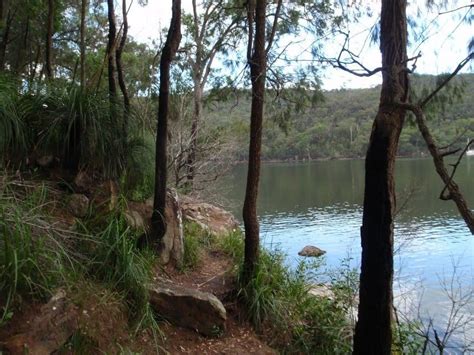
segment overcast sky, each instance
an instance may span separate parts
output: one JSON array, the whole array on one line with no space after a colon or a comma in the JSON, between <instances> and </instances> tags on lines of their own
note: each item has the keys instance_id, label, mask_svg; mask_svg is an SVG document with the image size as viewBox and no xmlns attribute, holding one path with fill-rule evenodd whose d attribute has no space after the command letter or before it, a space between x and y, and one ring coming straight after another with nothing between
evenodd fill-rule
<instances>
[{"instance_id":1,"label":"overcast sky","mask_svg":"<svg viewBox=\"0 0 474 355\"><path fill-rule=\"evenodd\" d=\"M454 20L451 15L444 15L438 16L435 12L427 15L427 23L431 23L426 32L427 38L420 47L410 48L409 57L416 55L421 51L422 56L417 63L417 73L423 73L438 74L453 70L459 61L467 56L467 44L474 35L473 27L466 24L461 24L459 19ZM145 7L140 7L135 0L129 13L130 33L137 41L147 42L158 38L161 28L168 27L171 15L171 0L148 0L149 4ZM360 33L351 40L351 50L358 52L363 48L361 55L361 60L368 68L375 68L380 66L380 53L377 46L363 45L367 36L367 30L378 20L374 17L366 20L350 29L353 34ZM381 80L380 75L369 78L359 78L335 69L330 69L325 71L323 79L323 87L327 89L369 87L379 84ZM327 48L328 53L336 55L340 47L336 42ZM184 11L191 12L191 0L181 0ZM411 1L414 6L409 7L409 13L415 14L417 4L425 1ZM292 50L298 53L306 44L301 44L299 48L295 46ZM457 12L458 17L465 14L469 9L464 9ZM463 4L473 4L473 0L463 0ZM374 12L377 13L380 5L374 4ZM471 8L471 17L474 12Z\"/></svg>"}]
</instances>

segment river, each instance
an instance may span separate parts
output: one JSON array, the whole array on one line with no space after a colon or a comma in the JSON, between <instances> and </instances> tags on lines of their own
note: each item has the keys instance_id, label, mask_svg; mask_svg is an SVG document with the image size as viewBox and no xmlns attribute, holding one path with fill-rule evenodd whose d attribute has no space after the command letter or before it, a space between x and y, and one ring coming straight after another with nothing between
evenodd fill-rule
<instances>
[{"instance_id":1,"label":"river","mask_svg":"<svg viewBox=\"0 0 474 355\"><path fill-rule=\"evenodd\" d=\"M413 316L419 312L423 321L433 318L438 329L442 331L448 322L452 304L446 291L462 296L474 290L474 238L460 217L452 201L441 201L438 197L443 186L430 159L399 159L396 165L397 202L400 209L396 218L395 241L395 279L394 286L395 302L402 312ZM270 163L262 165L260 192L258 209L262 242L268 248L277 248L285 252L289 264L294 267L301 258L296 253L306 245L314 245L326 251L325 262L328 268L340 267L342 261L350 259L351 266L359 268L361 251L359 229L361 224L364 181L364 160L334 160L297 163ZM222 183L224 195L232 206L233 211L241 220L241 208L245 191L246 165L238 165ZM456 179L471 207L474 203L474 157L466 157L456 174ZM451 344L474 340L474 328L458 330ZM465 317L474 317L474 297L459 313ZM469 340L460 338L463 333Z\"/></svg>"}]
</instances>

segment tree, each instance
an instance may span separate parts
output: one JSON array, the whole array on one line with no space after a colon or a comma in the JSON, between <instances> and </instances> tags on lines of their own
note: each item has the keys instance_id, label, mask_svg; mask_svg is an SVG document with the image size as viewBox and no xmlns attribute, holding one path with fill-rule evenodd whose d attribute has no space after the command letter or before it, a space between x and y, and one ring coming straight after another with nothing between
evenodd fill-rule
<instances>
[{"instance_id":1,"label":"tree","mask_svg":"<svg viewBox=\"0 0 474 355\"><path fill-rule=\"evenodd\" d=\"M80 84L82 88L84 88L86 79L85 78L85 72L86 66L85 68L86 50L85 38L86 24L86 14L88 7L88 0L81 0L80 19Z\"/></svg>"},{"instance_id":2,"label":"tree","mask_svg":"<svg viewBox=\"0 0 474 355\"><path fill-rule=\"evenodd\" d=\"M192 15L185 17L186 31L189 36L188 41L184 46L185 50L186 59L189 63L190 67L193 86L193 111L189 150L187 158L187 176L188 184L192 186L195 173L195 165L198 141L199 129L202 114L204 89L208 82L212 67L217 54L228 47L235 45L236 37L240 16L233 10L229 10L229 6L223 1L203 1L201 14L198 12L197 0L192 0Z\"/></svg>"},{"instance_id":3,"label":"tree","mask_svg":"<svg viewBox=\"0 0 474 355\"><path fill-rule=\"evenodd\" d=\"M128 28L127 9L127 4L126 0L122 0L122 9L123 25L122 34L119 45L116 50L116 62L118 78L119 86L123 95L124 111L123 136L125 138L127 135L128 122L130 109L130 101L128 92L124 77L122 61L122 55L125 45L127 41Z\"/></svg>"},{"instance_id":4,"label":"tree","mask_svg":"<svg viewBox=\"0 0 474 355\"><path fill-rule=\"evenodd\" d=\"M166 41L161 54L160 65L160 78L159 101L156 143L155 168L154 201L152 217L152 239L156 242L160 242L166 231L165 209L166 205L167 165L167 147L169 100L170 76L170 69L171 63L177 52L181 38L181 0L173 0L172 5L172 17Z\"/></svg>"},{"instance_id":5,"label":"tree","mask_svg":"<svg viewBox=\"0 0 474 355\"><path fill-rule=\"evenodd\" d=\"M114 0L107 0L107 4L108 18L109 27L107 47L107 53L106 51L108 66L108 85L109 95L112 105L115 103L116 93L115 67L115 46L117 33L116 24L115 12L114 7Z\"/></svg>"},{"instance_id":6,"label":"tree","mask_svg":"<svg viewBox=\"0 0 474 355\"><path fill-rule=\"evenodd\" d=\"M263 117L265 90L267 55L272 43L277 24L282 1L279 0L275 14L274 20L268 43L266 45L266 15L267 5L266 0L248 1L247 7L248 29L247 59L250 69L252 99L251 105L249 155L248 162L248 169L245 198L243 209L243 216L245 228L245 245L243 279L245 285L253 278L259 255L259 226L257 214L257 203L260 173Z\"/></svg>"},{"instance_id":7,"label":"tree","mask_svg":"<svg viewBox=\"0 0 474 355\"><path fill-rule=\"evenodd\" d=\"M48 79L51 79L53 76L52 59L53 43L53 38L52 40L54 29L54 19L55 7L54 0L48 0L48 4L47 29L46 37L45 60L45 74Z\"/></svg>"},{"instance_id":8,"label":"tree","mask_svg":"<svg viewBox=\"0 0 474 355\"><path fill-rule=\"evenodd\" d=\"M380 22L380 48L382 55L382 70L383 80L378 111L374 120L365 162L365 186L361 235L362 252L358 317L354 338L354 354L390 354L392 341L392 291L393 269L393 241L394 215L396 206L394 172L396 154L400 135L405 117L405 110L395 104L399 101L405 102L408 94L407 45L407 37L406 0L383 0Z\"/></svg>"}]
</instances>

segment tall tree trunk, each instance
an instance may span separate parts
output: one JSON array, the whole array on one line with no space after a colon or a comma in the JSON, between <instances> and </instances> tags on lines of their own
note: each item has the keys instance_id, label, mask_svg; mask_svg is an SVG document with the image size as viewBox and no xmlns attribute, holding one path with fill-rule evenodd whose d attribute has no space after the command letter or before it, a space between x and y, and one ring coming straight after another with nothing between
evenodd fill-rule
<instances>
[{"instance_id":1,"label":"tall tree trunk","mask_svg":"<svg viewBox=\"0 0 474 355\"><path fill-rule=\"evenodd\" d=\"M88 7L88 0L81 0L80 23L80 84L81 88L85 88L85 73L86 67L85 63L86 49L85 41L86 21L86 14Z\"/></svg>"},{"instance_id":2,"label":"tall tree trunk","mask_svg":"<svg viewBox=\"0 0 474 355\"><path fill-rule=\"evenodd\" d=\"M152 218L152 237L153 241L159 243L162 239L166 231L165 209L166 201L167 171L167 139L168 131L167 127L169 98L170 74L170 69L171 63L178 49L181 38L181 0L173 0L172 5L172 17L166 41L161 55L160 66L160 77L159 104L157 128L155 172L155 185L154 204Z\"/></svg>"},{"instance_id":3,"label":"tall tree trunk","mask_svg":"<svg viewBox=\"0 0 474 355\"><path fill-rule=\"evenodd\" d=\"M5 19L4 24L2 27L2 33L0 45L0 71L4 71L5 67L5 63L7 47L8 44L11 27L12 22L14 17L14 14L9 10L8 9ZM3 10L1 11L5 11L6 6L3 3ZM5 17L1 16L1 21L3 21Z\"/></svg>"},{"instance_id":4,"label":"tall tree trunk","mask_svg":"<svg viewBox=\"0 0 474 355\"><path fill-rule=\"evenodd\" d=\"M53 40L52 38L54 30L54 0L48 0L48 7L47 28L46 39L45 62L45 74L48 79L51 79L53 76L52 62Z\"/></svg>"},{"instance_id":5,"label":"tall tree trunk","mask_svg":"<svg viewBox=\"0 0 474 355\"><path fill-rule=\"evenodd\" d=\"M354 354L373 354L382 355L391 353L392 333L392 304L393 258L393 242L394 214L396 205L394 175L395 160L398 146L399 137L404 123L405 111L395 106L394 102L405 101L408 95L407 60L406 50L407 42L406 0L382 0L380 48L382 54L383 80L379 108L373 124L365 165L365 185L363 219L361 234L362 254L360 284L360 298L357 322L354 339Z\"/></svg>"},{"instance_id":6,"label":"tall tree trunk","mask_svg":"<svg viewBox=\"0 0 474 355\"><path fill-rule=\"evenodd\" d=\"M116 51L116 61L118 77L119 86L121 90L123 96L124 110L123 133L123 140L127 137L129 114L130 110L130 101L126 85L124 78L122 62L121 60L123 51L127 40L128 28L127 9L127 5L126 0L122 0L123 31L122 36L118 47Z\"/></svg>"},{"instance_id":7,"label":"tall tree trunk","mask_svg":"<svg viewBox=\"0 0 474 355\"><path fill-rule=\"evenodd\" d=\"M112 107L115 103L116 95L115 64L115 44L117 32L116 27L116 22L114 6L114 0L107 0L108 12L109 31L108 36L107 50L108 68L108 84L109 96Z\"/></svg>"},{"instance_id":8,"label":"tall tree trunk","mask_svg":"<svg viewBox=\"0 0 474 355\"><path fill-rule=\"evenodd\" d=\"M253 8L249 8L249 30L253 32L251 28L254 15L255 17L255 40L250 45L254 49L249 62L251 75L252 91L249 155L247 180L245 198L243 209L243 216L245 228L245 248L243 282L248 283L254 274L259 255L259 225L257 215L257 202L260 173L262 133L266 72L265 29L266 7L266 0L256 0L255 13Z\"/></svg>"}]
</instances>

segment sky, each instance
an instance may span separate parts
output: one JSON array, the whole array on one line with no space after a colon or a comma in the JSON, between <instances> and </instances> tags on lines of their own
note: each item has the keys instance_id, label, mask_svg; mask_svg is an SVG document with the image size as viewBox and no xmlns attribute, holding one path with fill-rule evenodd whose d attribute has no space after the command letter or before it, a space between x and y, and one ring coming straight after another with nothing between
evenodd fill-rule
<instances>
[{"instance_id":1,"label":"sky","mask_svg":"<svg viewBox=\"0 0 474 355\"><path fill-rule=\"evenodd\" d=\"M413 57L421 52L422 56L417 62L416 73L440 74L451 71L456 67L459 62L467 56L467 46L474 34L474 27L460 21L460 17L470 10L466 8L453 13L457 18L451 14L439 15L435 11L424 15L427 19L428 28L424 32L424 40L417 40L417 44L423 42L421 46L416 45L409 48L409 57ZM134 1L129 13L130 34L137 40L141 42L150 42L154 39L158 39L161 28L168 27L171 17L171 0L148 0L148 5L144 7L139 6L136 0ZM360 54L361 62L370 69L380 66L381 57L378 46L366 44L368 32L372 25L377 22L377 16L369 18L365 18L357 24L350 26L351 40L351 50ZM361 88L372 87L381 83L381 75L376 75L369 78L359 78L338 69L329 68L323 71L322 83L324 89L328 90L346 88ZM337 56L342 44L342 38L333 40L326 48L328 55ZM304 40L301 44L293 46L290 51L299 54L301 59L310 59L309 54L300 54L308 45ZM418 9L417 5L425 1L411 1L408 10L408 15L416 16ZM191 0L182 0L183 11L191 12ZM376 1L372 1L374 14L378 14L380 5ZM461 0L458 6L474 4L474 0ZM473 17L474 11L471 7L470 14Z\"/></svg>"}]
</instances>

